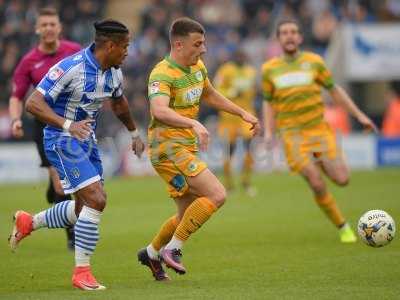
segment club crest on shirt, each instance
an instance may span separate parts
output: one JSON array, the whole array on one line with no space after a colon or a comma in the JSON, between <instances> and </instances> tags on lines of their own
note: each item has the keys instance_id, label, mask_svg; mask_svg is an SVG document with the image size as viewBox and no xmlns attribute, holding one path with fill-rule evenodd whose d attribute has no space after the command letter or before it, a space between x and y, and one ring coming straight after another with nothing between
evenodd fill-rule
<instances>
[{"instance_id":1,"label":"club crest on shirt","mask_svg":"<svg viewBox=\"0 0 400 300\"><path fill-rule=\"evenodd\" d=\"M152 94L158 93L160 89L160 82L156 81L152 82L149 86L149 92L150 96Z\"/></svg>"},{"instance_id":2,"label":"club crest on shirt","mask_svg":"<svg viewBox=\"0 0 400 300\"><path fill-rule=\"evenodd\" d=\"M195 73L195 76L198 81L202 81L203 80L203 76L201 71L199 71Z\"/></svg>"},{"instance_id":3,"label":"club crest on shirt","mask_svg":"<svg viewBox=\"0 0 400 300\"><path fill-rule=\"evenodd\" d=\"M306 70L306 71L311 69L311 64L308 62L303 62L301 65L301 69Z\"/></svg>"},{"instance_id":4,"label":"club crest on shirt","mask_svg":"<svg viewBox=\"0 0 400 300\"><path fill-rule=\"evenodd\" d=\"M57 67L54 68L50 71L48 76L50 80L54 80L53 81L58 79L62 76L64 72L61 68Z\"/></svg>"},{"instance_id":5,"label":"club crest on shirt","mask_svg":"<svg viewBox=\"0 0 400 300\"><path fill-rule=\"evenodd\" d=\"M198 166L195 162L191 162L188 167L188 170L191 172L197 171L196 170Z\"/></svg>"},{"instance_id":6,"label":"club crest on shirt","mask_svg":"<svg viewBox=\"0 0 400 300\"><path fill-rule=\"evenodd\" d=\"M74 178L76 179L80 177L80 173L79 169L75 167L76 168L72 168L71 172Z\"/></svg>"}]
</instances>

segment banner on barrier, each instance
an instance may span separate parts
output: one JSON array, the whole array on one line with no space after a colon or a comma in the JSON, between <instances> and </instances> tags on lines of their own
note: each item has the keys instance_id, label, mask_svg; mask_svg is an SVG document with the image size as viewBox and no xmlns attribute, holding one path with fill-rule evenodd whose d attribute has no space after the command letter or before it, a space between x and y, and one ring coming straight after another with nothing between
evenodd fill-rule
<instances>
[{"instance_id":1,"label":"banner on barrier","mask_svg":"<svg viewBox=\"0 0 400 300\"><path fill-rule=\"evenodd\" d=\"M379 166L400 166L400 140L398 137L397 139L379 138L377 142L377 162Z\"/></svg>"},{"instance_id":2,"label":"banner on barrier","mask_svg":"<svg viewBox=\"0 0 400 300\"><path fill-rule=\"evenodd\" d=\"M380 80L389 80L400 79L400 39L394 37L400 37L400 25L392 24L393 25L386 24L356 25L350 24L345 26L344 30L345 50L345 62L347 78L353 80Z\"/></svg>"},{"instance_id":3,"label":"banner on barrier","mask_svg":"<svg viewBox=\"0 0 400 300\"><path fill-rule=\"evenodd\" d=\"M338 146L343 150L347 164L352 169L371 169L377 166L400 166L400 140L388 140L371 135L355 134L338 139ZM40 162L34 143L12 144L0 144L0 183L17 182L29 182L47 180L47 169L39 168ZM117 146L110 141L102 141L98 144L103 163L105 177L117 175L138 176L146 176L156 174L146 154L139 159L133 154L129 145ZM267 151L260 141L255 140L251 147L256 172L268 172L287 169L285 157L282 147L278 142L272 149ZM224 160L230 149L214 138L208 152L200 154L208 164L210 169L217 171L222 169ZM239 143L236 148L236 152L233 158L233 168L237 170L241 169L244 152L244 143Z\"/></svg>"}]
</instances>

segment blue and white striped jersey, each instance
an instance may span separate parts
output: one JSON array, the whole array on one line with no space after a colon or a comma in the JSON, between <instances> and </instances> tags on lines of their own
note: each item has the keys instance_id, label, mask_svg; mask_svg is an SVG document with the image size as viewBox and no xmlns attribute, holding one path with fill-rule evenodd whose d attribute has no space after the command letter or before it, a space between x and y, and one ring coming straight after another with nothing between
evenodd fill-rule
<instances>
[{"instance_id":1,"label":"blue and white striped jersey","mask_svg":"<svg viewBox=\"0 0 400 300\"><path fill-rule=\"evenodd\" d=\"M104 100L112 98L116 99L121 97L123 93L122 85L123 77L121 70L113 67L107 70L103 71L100 66L94 55L94 43L90 46L77 53L62 60L51 68L46 75L36 87L39 92L44 95L45 100L55 113L63 117L72 121L79 121L90 118L96 120L99 111L102 106ZM50 135L62 133L62 129L47 125L44 131L45 137ZM95 121L92 126L94 131L97 125Z\"/></svg>"}]
</instances>

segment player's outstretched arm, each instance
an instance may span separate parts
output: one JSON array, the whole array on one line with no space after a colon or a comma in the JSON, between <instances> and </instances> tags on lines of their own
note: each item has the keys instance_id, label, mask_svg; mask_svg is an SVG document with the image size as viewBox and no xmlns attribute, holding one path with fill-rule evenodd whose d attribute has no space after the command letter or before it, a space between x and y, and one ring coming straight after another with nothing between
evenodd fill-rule
<instances>
[{"instance_id":1,"label":"player's outstretched arm","mask_svg":"<svg viewBox=\"0 0 400 300\"><path fill-rule=\"evenodd\" d=\"M274 138L275 132L275 113L272 107L271 108L271 104L266 101L263 101L263 109L264 129L264 139L267 144L267 147L271 147Z\"/></svg>"},{"instance_id":2,"label":"player's outstretched arm","mask_svg":"<svg viewBox=\"0 0 400 300\"><path fill-rule=\"evenodd\" d=\"M345 90L341 87L339 85L335 85L330 91L330 94L333 100L337 103L345 107L346 110L353 116L363 125L366 130L372 131L372 130L377 133L379 131L378 129L371 119L362 112L352 100Z\"/></svg>"},{"instance_id":3,"label":"player's outstretched arm","mask_svg":"<svg viewBox=\"0 0 400 300\"><path fill-rule=\"evenodd\" d=\"M239 116L246 122L252 124L252 128L250 128L254 130L254 136L260 132L260 127L259 120L254 116L243 109L225 97L221 94L209 83L203 90L202 99L209 105L218 110L222 110L231 114Z\"/></svg>"},{"instance_id":4,"label":"player's outstretched arm","mask_svg":"<svg viewBox=\"0 0 400 300\"><path fill-rule=\"evenodd\" d=\"M9 114L11 118L12 122L12 135L17 138L21 138L24 134L21 117L23 113L23 102L18 98L14 96L12 96L9 101Z\"/></svg>"},{"instance_id":5,"label":"player's outstretched arm","mask_svg":"<svg viewBox=\"0 0 400 300\"><path fill-rule=\"evenodd\" d=\"M170 99L168 96L160 95L155 97L150 100L150 109L152 114L155 119L160 121L165 124L173 127L184 128L192 128L195 132L199 140L199 145L200 149L204 151L207 149L209 141L209 135L208 131L201 123L196 120L182 116L169 107L169 103Z\"/></svg>"},{"instance_id":6,"label":"player's outstretched arm","mask_svg":"<svg viewBox=\"0 0 400 300\"><path fill-rule=\"evenodd\" d=\"M56 114L49 106L46 102L43 95L39 91L35 90L30 96L27 100L25 106L27 111L31 113L38 119L44 123L57 127L62 128L67 131L71 133L71 135L81 140L86 139L92 133L92 129L89 124L94 120L89 119L78 122L73 122L62 117Z\"/></svg>"},{"instance_id":7,"label":"player's outstretched arm","mask_svg":"<svg viewBox=\"0 0 400 300\"><path fill-rule=\"evenodd\" d=\"M113 99L111 102L111 106L114 113L130 132L132 137L132 149L135 154L140 158L145 148L143 141L141 139L138 131L129 109L129 104L125 96L123 95L117 99Z\"/></svg>"}]
</instances>

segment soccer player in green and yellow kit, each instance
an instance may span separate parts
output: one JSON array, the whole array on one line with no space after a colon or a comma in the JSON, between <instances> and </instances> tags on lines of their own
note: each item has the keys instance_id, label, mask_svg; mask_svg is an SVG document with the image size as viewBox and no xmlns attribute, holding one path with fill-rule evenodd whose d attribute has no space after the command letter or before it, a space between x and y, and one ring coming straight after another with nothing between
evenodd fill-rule
<instances>
[{"instance_id":1,"label":"soccer player in green and yellow kit","mask_svg":"<svg viewBox=\"0 0 400 300\"><path fill-rule=\"evenodd\" d=\"M256 69L250 65L246 63L246 57L243 51L239 50L235 52L232 60L225 63L218 68L214 81L215 87L220 93L242 108L255 115L254 103L256 95ZM219 111L218 134L224 144L228 142L229 148L228 156L224 160L224 167L225 187L231 191L234 187L231 168L231 160L238 140L242 140L244 145L245 151L243 162L241 181L243 188L249 196L255 196L256 190L251 186L250 182L253 165L253 159L250 149L250 144L252 133L250 129L251 125L245 122L238 117L223 111Z\"/></svg>"},{"instance_id":2,"label":"soccer player in green and yellow kit","mask_svg":"<svg viewBox=\"0 0 400 300\"><path fill-rule=\"evenodd\" d=\"M354 103L345 91L339 86L334 83L333 79L322 58L315 53L299 51L299 47L302 41L302 36L297 22L293 20L286 20L279 23L277 29L277 37L284 52L282 56L267 61L262 67L262 83L264 98L265 136L266 140L271 140L275 130L282 139L288 164L292 171L297 172L303 176L313 192L316 202L327 215L333 224L338 227L341 242L347 243L356 241L356 237L340 211L332 194L328 190L321 173L323 173L335 183L341 186L347 185L349 178L349 172L337 146L335 134L323 118L324 106L321 96L321 88L326 89L335 102L344 106L365 128L376 130L376 126Z\"/></svg>"},{"instance_id":3,"label":"soccer player in green and yellow kit","mask_svg":"<svg viewBox=\"0 0 400 300\"><path fill-rule=\"evenodd\" d=\"M208 144L209 134L207 130L197 119L200 101L204 101L218 110L222 110L241 117L245 122L250 123L256 134L260 130L258 119L223 96L214 89L208 78L207 70L199 57L206 52L205 43L205 31L201 24L189 18L181 18L174 21L170 29L170 40L171 48L170 55L156 65L150 75L148 89L148 93L152 118L148 134L149 152L151 161L154 168L167 184L169 193L176 203L177 213L165 221L156 235L148 246L137 253L139 261L150 268L156 280L168 280L169 278L162 268L160 257L165 264L180 274L184 274L186 270L181 261L181 249L185 241L205 223L225 202L226 192L224 187L203 161L198 158L198 150L205 150Z\"/></svg>"}]
</instances>

